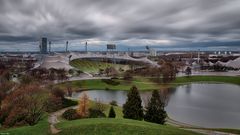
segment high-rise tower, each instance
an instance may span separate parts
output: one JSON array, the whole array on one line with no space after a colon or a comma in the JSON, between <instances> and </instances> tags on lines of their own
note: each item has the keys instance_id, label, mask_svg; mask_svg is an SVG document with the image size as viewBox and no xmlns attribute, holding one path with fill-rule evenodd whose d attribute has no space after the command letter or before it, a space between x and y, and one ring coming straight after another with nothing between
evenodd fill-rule
<instances>
[{"instance_id":1,"label":"high-rise tower","mask_svg":"<svg viewBox=\"0 0 240 135\"><path fill-rule=\"evenodd\" d=\"M48 38L44 37L41 39L40 48L40 53L43 54L47 54L47 39Z\"/></svg>"}]
</instances>

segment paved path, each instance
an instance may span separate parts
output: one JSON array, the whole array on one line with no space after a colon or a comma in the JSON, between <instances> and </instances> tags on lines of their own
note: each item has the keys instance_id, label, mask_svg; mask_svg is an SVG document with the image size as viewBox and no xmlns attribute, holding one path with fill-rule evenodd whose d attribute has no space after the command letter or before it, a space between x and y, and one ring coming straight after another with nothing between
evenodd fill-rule
<instances>
[{"instance_id":1,"label":"paved path","mask_svg":"<svg viewBox=\"0 0 240 135\"><path fill-rule=\"evenodd\" d=\"M62 131L58 129L54 126L61 121L58 120L59 116L60 118L62 114L67 110L71 108L75 108L77 106L73 106L71 107L64 108L62 109L57 111L50 114L49 113L48 121L50 125L50 130L52 134L56 134L60 132Z\"/></svg>"},{"instance_id":2,"label":"paved path","mask_svg":"<svg viewBox=\"0 0 240 135\"><path fill-rule=\"evenodd\" d=\"M221 132L212 130L205 128L200 127L191 125L189 124L179 122L168 118L167 120L167 124L177 127L182 129L191 131L206 135L236 135L236 134Z\"/></svg>"},{"instance_id":3,"label":"paved path","mask_svg":"<svg viewBox=\"0 0 240 135\"><path fill-rule=\"evenodd\" d=\"M223 72L218 72L204 71L193 71L191 75L192 76L240 76L240 72L239 71L235 71ZM182 76L186 76L186 74L184 73L178 73L177 76L181 77Z\"/></svg>"},{"instance_id":4,"label":"paved path","mask_svg":"<svg viewBox=\"0 0 240 135\"><path fill-rule=\"evenodd\" d=\"M111 79L111 77L91 77L85 76L87 77L70 77L69 79L61 81L55 80L54 83L55 84L66 82L70 81L74 81L87 80L92 80L105 79Z\"/></svg>"}]
</instances>

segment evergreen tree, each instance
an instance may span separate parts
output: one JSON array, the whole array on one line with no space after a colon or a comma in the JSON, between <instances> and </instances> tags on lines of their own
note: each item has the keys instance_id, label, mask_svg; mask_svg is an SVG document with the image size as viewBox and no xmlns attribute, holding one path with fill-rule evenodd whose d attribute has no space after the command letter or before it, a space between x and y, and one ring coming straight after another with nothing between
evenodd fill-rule
<instances>
[{"instance_id":1,"label":"evergreen tree","mask_svg":"<svg viewBox=\"0 0 240 135\"><path fill-rule=\"evenodd\" d=\"M185 69L185 73L187 76L188 78L192 73L192 69L190 67L187 67L186 71Z\"/></svg>"},{"instance_id":2,"label":"evergreen tree","mask_svg":"<svg viewBox=\"0 0 240 135\"><path fill-rule=\"evenodd\" d=\"M155 90L152 92L152 96L150 102L149 102L147 107L146 109L146 113L144 117L144 120L150 122L161 124L164 124L165 123L165 119L167 115L165 110L164 109L164 102L163 102L159 93L157 90Z\"/></svg>"},{"instance_id":3,"label":"evergreen tree","mask_svg":"<svg viewBox=\"0 0 240 135\"><path fill-rule=\"evenodd\" d=\"M116 114L114 110L113 106L111 106L108 117L111 118L115 118L116 116Z\"/></svg>"},{"instance_id":4,"label":"evergreen tree","mask_svg":"<svg viewBox=\"0 0 240 135\"><path fill-rule=\"evenodd\" d=\"M144 115L143 112L142 101L138 90L137 87L133 86L130 90L127 96L128 97L126 102L123 106L123 117L125 118L138 120L142 120Z\"/></svg>"}]
</instances>

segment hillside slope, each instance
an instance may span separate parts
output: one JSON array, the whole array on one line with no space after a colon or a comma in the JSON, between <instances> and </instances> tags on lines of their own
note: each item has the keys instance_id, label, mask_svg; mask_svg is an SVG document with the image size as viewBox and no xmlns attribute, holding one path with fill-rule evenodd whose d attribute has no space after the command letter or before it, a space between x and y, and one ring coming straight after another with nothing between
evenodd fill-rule
<instances>
[{"instance_id":1,"label":"hillside slope","mask_svg":"<svg viewBox=\"0 0 240 135\"><path fill-rule=\"evenodd\" d=\"M63 135L197 135L197 133L195 133L170 126L166 125L160 125L142 121L131 120L127 119L120 119L100 118L96 118L92 119L85 119L70 121L65 121L58 124L57 127L63 131L58 134Z\"/></svg>"}]
</instances>

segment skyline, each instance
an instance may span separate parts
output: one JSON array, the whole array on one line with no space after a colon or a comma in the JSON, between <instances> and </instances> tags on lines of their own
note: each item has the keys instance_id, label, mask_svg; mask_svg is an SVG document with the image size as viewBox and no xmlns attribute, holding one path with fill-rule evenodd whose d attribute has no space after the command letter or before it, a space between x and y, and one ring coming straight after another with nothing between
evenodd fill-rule
<instances>
[{"instance_id":1,"label":"skyline","mask_svg":"<svg viewBox=\"0 0 240 135\"><path fill-rule=\"evenodd\" d=\"M199 49L213 51L230 50L235 50L239 51L240 45L240 1L236 0L213 0L209 1L195 0L163 0L159 1L155 0L146 0L138 1L134 0L130 2L126 0L117 1L105 0L98 1L92 0L74 0L70 1L64 0L54 0L50 1L44 0L40 1L34 0L0 0L0 51L34 51L39 50L38 46L41 37L46 37L53 42L53 49L60 50L64 46L66 41L70 42L69 49L75 49L79 50L84 47L84 43L88 41L90 50L103 50L102 46L110 43L114 43L118 45L118 49L123 50L127 50L127 48L143 48L147 45L156 48L166 50L195 50Z\"/></svg>"}]
</instances>

